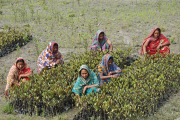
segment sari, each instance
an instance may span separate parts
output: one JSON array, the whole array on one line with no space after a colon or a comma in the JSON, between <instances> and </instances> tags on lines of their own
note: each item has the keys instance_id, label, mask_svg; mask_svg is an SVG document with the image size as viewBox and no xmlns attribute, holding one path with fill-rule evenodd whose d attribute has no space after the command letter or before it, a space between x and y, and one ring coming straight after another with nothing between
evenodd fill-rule
<instances>
[{"instance_id":1,"label":"sari","mask_svg":"<svg viewBox=\"0 0 180 120\"><path fill-rule=\"evenodd\" d=\"M8 74L7 79L7 84L5 90L6 91L11 87L13 87L15 85L12 83L13 81L20 82L19 77L21 74L25 74L31 72L32 72L30 68L31 67L28 67L26 63L25 62L25 60L24 63L25 64L24 68L23 67L20 71L17 67L17 64L16 64L18 60L19 60L23 59L24 60L21 56L20 58L18 58L11 68ZM23 77L22 79L26 81L30 80L29 79L28 77Z\"/></svg>"},{"instance_id":2,"label":"sari","mask_svg":"<svg viewBox=\"0 0 180 120\"><path fill-rule=\"evenodd\" d=\"M150 33L146 39L144 39L144 41L142 45L141 53L140 53L141 55L144 54L143 50L143 46L148 39L150 41L146 49L147 53L147 54L152 55L156 54L158 51L156 49L160 43L163 44L161 43L166 43L167 41L168 45L167 46L163 46L163 48L159 50L159 53L163 55L164 53L165 55L170 53L170 49L169 47L170 43L168 39L162 34L161 33L158 39L155 39L153 36L156 29L158 28L160 29L159 27L155 27L151 33Z\"/></svg>"},{"instance_id":3,"label":"sari","mask_svg":"<svg viewBox=\"0 0 180 120\"><path fill-rule=\"evenodd\" d=\"M101 80L100 78L100 74L103 74L103 76L108 76L108 73L112 71L115 71L116 72L120 70L120 66L119 68L113 61L112 65L108 66L108 62L110 58L113 58L113 56L109 54L107 54L102 57L102 61L98 66L98 78L100 82L100 85L103 85L104 83L108 84L106 83L111 82L110 79ZM121 76L121 73L116 73L118 74L113 74L116 75Z\"/></svg>"},{"instance_id":4,"label":"sari","mask_svg":"<svg viewBox=\"0 0 180 120\"><path fill-rule=\"evenodd\" d=\"M57 60L60 59L61 59L61 60L60 64L64 64L64 61L62 56L60 52L58 50L57 53L53 53L53 50L54 44L58 44L57 43L53 41L48 44L46 49L42 51L38 58L37 62L37 66L38 74L40 74L40 73L43 69L47 67L47 69L50 69L54 67ZM58 54L60 57L61 58L57 58Z\"/></svg>"},{"instance_id":5,"label":"sari","mask_svg":"<svg viewBox=\"0 0 180 120\"><path fill-rule=\"evenodd\" d=\"M105 36L105 32L104 35L103 41L102 39L99 43L99 39L98 41L100 33L104 32L102 30L98 30L95 35L93 41L91 48L90 46L91 50L97 51L99 49L102 51L106 49L109 49L110 47L108 43L107 42L108 38Z\"/></svg>"},{"instance_id":6,"label":"sari","mask_svg":"<svg viewBox=\"0 0 180 120\"><path fill-rule=\"evenodd\" d=\"M86 95L93 93L96 93L97 92L97 87L100 87L99 86L99 82L96 75L92 70L91 72L87 65L82 65L79 70L78 77L75 84L74 85L73 90L72 88L72 92L81 96L83 92L83 88L87 85L94 85L98 86L96 87L93 87L86 89L85 94ZM81 70L84 69L88 71L89 75L87 79L84 79L81 75Z\"/></svg>"}]
</instances>

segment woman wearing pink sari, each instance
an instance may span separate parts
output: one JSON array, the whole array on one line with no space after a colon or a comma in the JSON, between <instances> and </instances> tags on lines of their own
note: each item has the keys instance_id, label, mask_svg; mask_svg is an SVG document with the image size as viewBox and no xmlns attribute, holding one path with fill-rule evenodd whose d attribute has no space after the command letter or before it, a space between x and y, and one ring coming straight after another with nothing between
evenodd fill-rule
<instances>
[{"instance_id":1,"label":"woman wearing pink sari","mask_svg":"<svg viewBox=\"0 0 180 120\"><path fill-rule=\"evenodd\" d=\"M15 86L13 85L18 85L19 87L20 83L19 83L22 78L23 83L24 81L28 81L30 79L27 77L32 75L32 72L30 68L28 67L23 58L20 57L20 59L19 57L11 68L8 74L7 79L7 84L5 90L5 95L8 96L8 90L9 88Z\"/></svg>"},{"instance_id":2,"label":"woman wearing pink sari","mask_svg":"<svg viewBox=\"0 0 180 120\"><path fill-rule=\"evenodd\" d=\"M161 31L159 27L154 28L153 30L146 39L145 38L142 46L141 52L140 54L142 55L148 53L146 54L153 55L159 51L160 54L165 54L165 55L170 53L170 49L169 47L170 43L168 39L162 34L161 35Z\"/></svg>"}]
</instances>

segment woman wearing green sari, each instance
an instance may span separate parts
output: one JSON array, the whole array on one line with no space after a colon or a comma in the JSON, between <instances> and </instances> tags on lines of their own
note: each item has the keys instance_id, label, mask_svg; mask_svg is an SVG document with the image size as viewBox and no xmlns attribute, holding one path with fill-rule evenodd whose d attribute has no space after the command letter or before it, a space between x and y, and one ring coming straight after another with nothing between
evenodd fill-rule
<instances>
[{"instance_id":1,"label":"woman wearing green sari","mask_svg":"<svg viewBox=\"0 0 180 120\"><path fill-rule=\"evenodd\" d=\"M79 75L77 79L75 84L74 85L72 92L73 92L77 95L79 96L79 101L81 104L80 97L82 94L86 95L97 92L97 87L99 87L99 80L98 80L96 75L92 70L91 72L87 65L82 65L79 70Z\"/></svg>"}]
</instances>

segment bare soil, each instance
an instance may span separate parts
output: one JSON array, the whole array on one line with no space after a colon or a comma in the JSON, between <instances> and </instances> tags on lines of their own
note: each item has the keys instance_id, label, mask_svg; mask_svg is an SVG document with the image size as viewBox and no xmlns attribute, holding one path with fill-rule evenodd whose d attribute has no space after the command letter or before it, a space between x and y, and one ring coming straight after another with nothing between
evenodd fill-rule
<instances>
[{"instance_id":1,"label":"bare soil","mask_svg":"<svg viewBox=\"0 0 180 120\"><path fill-rule=\"evenodd\" d=\"M180 53L180 44L179 33L180 35L179 25L180 17L179 12L180 8L173 11L172 8L172 16L164 16L164 18L158 17L158 15L159 14L157 4L168 4L172 5L170 0L164 0L159 1L151 0L146 1L138 0L124 1L126 0L114 0L113 2L110 0L104 1L100 0L84 1L80 1L80 6L77 1L71 0L64 1L52 0L52 2L44 0L45 4L44 5L43 0L29 0L32 2L23 2L23 0L20 0L16 2L8 1L10 2L2 2L2 6L0 6L0 10L4 12L0 16L1 21L0 24L0 28L4 28L5 25L16 27L18 26L23 27L29 23L29 29L32 29L31 33L33 36L33 41L31 41L26 45L22 47L18 50L12 52L6 56L0 58L0 71L1 79L2 83L0 83L0 109L6 102L4 96L4 91L6 83L6 79L8 72L10 68L14 63L17 57L23 57L25 61L31 68L37 74L37 66L36 61L41 51L46 48L47 43L51 41L57 41L60 46L59 50L62 54L67 63L72 53L79 53L84 51L83 44L83 37L79 37L78 38L79 34L86 36L88 43L89 47L95 34L98 29L103 29L111 42L118 47L122 48L125 46L134 48L132 54L139 55L141 49L141 45L144 39L151 31L154 27L159 26L165 30L162 33L171 41L174 36L175 38L174 42L170 45L171 53ZM149 119L175 119L179 117L180 113L179 109L180 97L180 92L171 96L171 97L157 113L157 114ZM155 19L143 21L142 22L140 18L129 18L133 12L126 12L127 8L132 9L137 6L136 10L137 9L141 9L141 5L147 7L153 3L156 10L158 11L153 15L157 17L157 19ZM67 116L67 119L72 119L74 114L79 110L75 109L71 111L63 116ZM22 115L10 115L10 117L17 119L30 119L26 116ZM10 119L8 115L0 112L0 119ZM23 21L21 10L27 11L27 18ZM14 21L16 15L12 13L14 9L18 9L17 16L17 21ZM117 17L117 16L122 14L123 12L127 13L124 19L123 16ZM34 11L32 16L29 7L32 6ZM67 16L75 13L75 18ZM125 7L124 11L117 11L123 7ZM179 0L174 0L178 5L180 2ZM56 18L57 14L59 18L59 22ZM95 17L97 13L98 17ZM137 12L137 16L140 17L139 16ZM72 20L74 20L74 25Z\"/></svg>"}]
</instances>

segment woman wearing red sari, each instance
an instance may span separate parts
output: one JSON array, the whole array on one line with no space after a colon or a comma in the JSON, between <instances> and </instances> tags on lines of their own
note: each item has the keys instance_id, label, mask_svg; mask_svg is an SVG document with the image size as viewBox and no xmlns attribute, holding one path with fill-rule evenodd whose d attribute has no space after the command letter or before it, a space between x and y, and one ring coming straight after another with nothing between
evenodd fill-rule
<instances>
[{"instance_id":1,"label":"woman wearing red sari","mask_svg":"<svg viewBox=\"0 0 180 120\"><path fill-rule=\"evenodd\" d=\"M170 53L170 49L169 47L170 43L168 39L162 34L161 35L161 31L159 27L155 27L157 28L154 28L152 32L149 35L144 41L142 46L141 53L139 54L143 55L141 54L146 54L146 53L150 55L152 55L159 51L160 54L165 54L165 55Z\"/></svg>"},{"instance_id":2,"label":"woman wearing red sari","mask_svg":"<svg viewBox=\"0 0 180 120\"><path fill-rule=\"evenodd\" d=\"M13 86L16 85L20 86L20 83L19 83L22 78L23 83L24 81L28 81L30 79L27 77L32 75L32 72L30 68L28 67L23 58L20 57L20 59L19 57L11 68L8 74L7 79L7 84L5 90L5 95L8 96L8 89Z\"/></svg>"}]
</instances>

